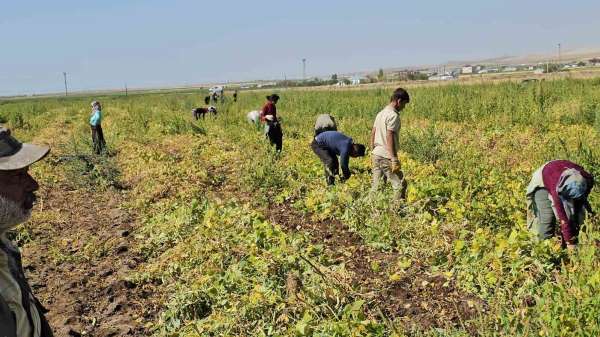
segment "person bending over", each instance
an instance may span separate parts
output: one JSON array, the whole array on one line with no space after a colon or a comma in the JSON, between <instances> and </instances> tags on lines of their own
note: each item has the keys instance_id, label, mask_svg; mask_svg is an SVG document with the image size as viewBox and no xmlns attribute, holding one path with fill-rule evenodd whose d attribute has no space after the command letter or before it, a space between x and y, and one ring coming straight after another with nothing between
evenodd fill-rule
<instances>
[{"instance_id":1,"label":"person bending over","mask_svg":"<svg viewBox=\"0 0 600 337\"><path fill-rule=\"evenodd\" d=\"M572 249L576 247L579 230L584 221L586 210L593 214L588 198L594 183L593 177L579 165L567 160L555 160L546 163L534 172L526 191L527 203L527 219L529 229L536 234L539 239L544 240L554 237L558 221L563 246Z\"/></svg>"},{"instance_id":2,"label":"person bending over","mask_svg":"<svg viewBox=\"0 0 600 337\"><path fill-rule=\"evenodd\" d=\"M349 137L337 131L325 131L316 136L311 144L312 150L320 159L324 166L325 178L328 185L334 185L335 181L335 176L339 174L339 167L341 166L342 173L341 178L342 181L347 180L351 175L349 168L349 157L361 157L365 155L365 146L361 144L357 144ZM339 156L339 163L337 156Z\"/></svg>"}]
</instances>

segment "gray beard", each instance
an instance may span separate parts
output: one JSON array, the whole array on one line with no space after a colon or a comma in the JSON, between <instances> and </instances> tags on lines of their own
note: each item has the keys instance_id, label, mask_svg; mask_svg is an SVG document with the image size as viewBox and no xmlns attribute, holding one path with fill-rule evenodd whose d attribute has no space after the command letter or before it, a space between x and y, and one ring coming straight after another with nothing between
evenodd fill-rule
<instances>
[{"instance_id":1,"label":"gray beard","mask_svg":"<svg viewBox=\"0 0 600 337\"><path fill-rule=\"evenodd\" d=\"M31 216L31 209L25 211L22 206L18 205L17 203L2 196L0 196L0 235L20 224L28 220Z\"/></svg>"}]
</instances>

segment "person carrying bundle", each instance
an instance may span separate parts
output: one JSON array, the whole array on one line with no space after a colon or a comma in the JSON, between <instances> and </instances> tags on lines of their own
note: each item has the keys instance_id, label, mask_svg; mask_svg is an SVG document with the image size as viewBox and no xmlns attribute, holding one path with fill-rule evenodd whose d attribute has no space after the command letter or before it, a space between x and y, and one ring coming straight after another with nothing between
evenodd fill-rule
<instances>
[{"instance_id":1,"label":"person carrying bundle","mask_svg":"<svg viewBox=\"0 0 600 337\"><path fill-rule=\"evenodd\" d=\"M337 131L325 131L319 133L314 139L311 144L312 150L320 159L324 166L325 176L327 185L334 185L335 181L335 176L339 174L340 165L342 171L341 180L345 182L351 175L349 168L349 157L361 157L365 155L365 146L361 144L355 144L351 138ZM339 162L337 156L340 157Z\"/></svg>"},{"instance_id":2,"label":"person carrying bundle","mask_svg":"<svg viewBox=\"0 0 600 337\"><path fill-rule=\"evenodd\" d=\"M276 104L280 98L277 94L273 94L266 97L267 101L263 107L261 111L260 116L261 122L265 123L265 134L268 138L271 144L275 146L278 153L282 151L282 141L283 135L280 123L277 117L277 113Z\"/></svg>"},{"instance_id":3,"label":"person carrying bundle","mask_svg":"<svg viewBox=\"0 0 600 337\"><path fill-rule=\"evenodd\" d=\"M593 177L579 165L567 160L554 160L543 165L534 173L526 191L527 201L527 221L528 227L541 240L549 239L554 237L558 221L561 234L562 245L573 250L577 244L578 233L585 218L586 210L593 214L588 198L594 183Z\"/></svg>"}]
</instances>

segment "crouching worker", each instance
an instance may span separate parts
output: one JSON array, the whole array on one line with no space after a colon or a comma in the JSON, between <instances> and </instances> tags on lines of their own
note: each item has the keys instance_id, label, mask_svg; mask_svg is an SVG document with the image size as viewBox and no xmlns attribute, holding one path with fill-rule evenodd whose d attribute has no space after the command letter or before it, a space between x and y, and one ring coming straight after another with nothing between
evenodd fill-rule
<instances>
[{"instance_id":1,"label":"crouching worker","mask_svg":"<svg viewBox=\"0 0 600 337\"><path fill-rule=\"evenodd\" d=\"M322 114L317 117L317 118L314 129L315 135L315 137L319 135L321 133L327 131L337 131L337 126L335 120L332 115L326 114Z\"/></svg>"},{"instance_id":2,"label":"crouching worker","mask_svg":"<svg viewBox=\"0 0 600 337\"><path fill-rule=\"evenodd\" d=\"M247 113L246 118L248 122L248 123L258 125L260 121L260 111L256 110L255 110Z\"/></svg>"},{"instance_id":3,"label":"crouching worker","mask_svg":"<svg viewBox=\"0 0 600 337\"><path fill-rule=\"evenodd\" d=\"M580 166L567 160L555 160L547 163L534 172L533 176L527 188L527 202L528 228L542 240L552 238L555 234L557 221L560 227L563 246L573 249L576 245L579 231L585 217L586 210L592 214L592 211L587 198L593 186L593 177Z\"/></svg>"},{"instance_id":4,"label":"crouching worker","mask_svg":"<svg viewBox=\"0 0 600 337\"><path fill-rule=\"evenodd\" d=\"M195 120L199 120L199 119L201 116L203 120L208 112L216 116L217 115L217 111L215 107L214 106L210 106L207 108L196 108L192 109L192 114Z\"/></svg>"},{"instance_id":5,"label":"crouching worker","mask_svg":"<svg viewBox=\"0 0 600 337\"><path fill-rule=\"evenodd\" d=\"M31 215L33 206L36 199L35 192L39 187L37 182L28 174L28 167L46 156L49 151L48 147L22 143L13 137L8 129L0 127L0 336L25 337L42 337L53 336L52 331L44 315L46 310L35 297L24 273L19 250L7 237L7 232L18 225L27 221Z\"/></svg>"},{"instance_id":6,"label":"crouching worker","mask_svg":"<svg viewBox=\"0 0 600 337\"><path fill-rule=\"evenodd\" d=\"M365 155L365 146L361 144L355 144L351 138L337 131L325 131L315 137L311 145L312 150L319 158L324 165L325 177L328 185L334 185L335 181L335 176L339 174L339 166L341 166L342 173L341 178L342 181L347 180L351 175L349 168L349 157L361 157ZM337 156L340 156L339 164Z\"/></svg>"},{"instance_id":7,"label":"crouching worker","mask_svg":"<svg viewBox=\"0 0 600 337\"><path fill-rule=\"evenodd\" d=\"M266 97L267 98L267 102L263 107L260 115L261 121L265 123L265 134L268 138L271 144L276 146L276 152L281 152L282 148L282 141L283 135L280 123L277 117L276 105L280 97L276 93Z\"/></svg>"}]
</instances>

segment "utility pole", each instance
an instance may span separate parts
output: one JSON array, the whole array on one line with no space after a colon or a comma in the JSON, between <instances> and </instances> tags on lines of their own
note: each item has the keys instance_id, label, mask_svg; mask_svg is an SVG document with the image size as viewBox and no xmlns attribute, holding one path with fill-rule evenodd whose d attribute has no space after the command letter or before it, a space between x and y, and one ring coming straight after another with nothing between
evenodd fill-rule
<instances>
[{"instance_id":1,"label":"utility pole","mask_svg":"<svg viewBox=\"0 0 600 337\"><path fill-rule=\"evenodd\" d=\"M307 80L306 79L306 58L303 58L302 61L303 65L302 76L303 81Z\"/></svg>"},{"instance_id":2,"label":"utility pole","mask_svg":"<svg viewBox=\"0 0 600 337\"><path fill-rule=\"evenodd\" d=\"M65 72L63 72L64 81L65 91L65 96L68 96L67 78L67 73Z\"/></svg>"},{"instance_id":3,"label":"utility pole","mask_svg":"<svg viewBox=\"0 0 600 337\"><path fill-rule=\"evenodd\" d=\"M558 63L560 66L561 62L561 43L558 43Z\"/></svg>"},{"instance_id":4,"label":"utility pole","mask_svg":"<svg viewBox=\"0 0 600 337\"><path fill-rule=\"evenodd\" d=\"M128 96L128 90L127 83L125 83L125 95Z\"/></svg>"}]
</instances>

